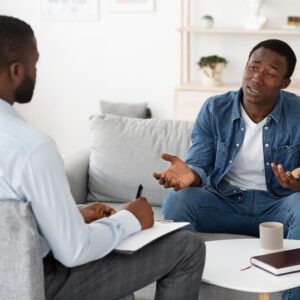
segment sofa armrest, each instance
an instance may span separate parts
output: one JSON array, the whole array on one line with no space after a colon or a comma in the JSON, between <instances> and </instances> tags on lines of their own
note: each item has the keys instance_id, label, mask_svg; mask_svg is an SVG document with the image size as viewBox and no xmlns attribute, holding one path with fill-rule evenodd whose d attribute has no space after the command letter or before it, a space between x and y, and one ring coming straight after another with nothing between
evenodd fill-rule
<instances>
[{"instance_id":1,"label":"sofa armrest","mask_svg":"<svg viewBox=\"0 0 300 300\"><path fill-rule=\"evenodd\" d=\"M82 204L86 203L87 199L88 189L88 180L89 158L90 154L89 150L85 149L74 153L65 157L64 159L65 167L65 172L69 182L72 195L73 195L74 199L77 204Z\"/></svg>"}]
</instances>

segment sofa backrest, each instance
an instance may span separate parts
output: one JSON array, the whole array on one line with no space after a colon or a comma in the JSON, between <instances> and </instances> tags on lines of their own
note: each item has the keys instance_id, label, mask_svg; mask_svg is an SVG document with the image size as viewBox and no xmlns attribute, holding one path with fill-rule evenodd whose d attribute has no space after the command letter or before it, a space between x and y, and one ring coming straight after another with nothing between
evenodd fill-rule
<instances>
[{"instance_id":1,"label":"sofa backrest","mask_svg":"<svg viewBox=\"0 0 300 300\"><path fill-rule=\"evenodd\" d=\"M190 143L190 136L193 123L189 121L184 121L153 119L146 119L146 120L109 115L94 115L90 121L90 138L91 140L88 191L89 189L88 201L126 202L135 198L138 185L143 183L144 189L143 195L147 197L152 205L160 206L167 192L152 176L153 171L162 171L170 165L159 157L165 152L178 156L185 160Z\"/></svg>"},{"instance_id":2,"label":"sofa backrest","mask_svg":"<svg viewBox=\"0 0 300 300\"><path fill-rule=\"evenodd\" d=\"M15 300L19 299L26 300L41 300L45 299L44 292L44 284L43 267L39 242L38 241L37 226L29 203L24 203L20 201L11 199L5 200L0 200L0 288L0 299Z\"/></svg>"}]
</instances>

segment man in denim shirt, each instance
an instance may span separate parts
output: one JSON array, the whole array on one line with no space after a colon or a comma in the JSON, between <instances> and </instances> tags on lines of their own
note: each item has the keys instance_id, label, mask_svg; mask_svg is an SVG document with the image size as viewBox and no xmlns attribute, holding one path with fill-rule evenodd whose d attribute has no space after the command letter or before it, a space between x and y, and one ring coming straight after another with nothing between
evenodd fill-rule
<instances>
[{"instance_id":1,"label":"man in denim shirt","mask_svg":"<svg viewBox=\"0 0 300 300\"><path fill-rule=\"evenodd\" d=\"M278 40L267 40L261 42L251 50L244 72L242 87L239 91L231 91L225 94L209 98L202 107L195 123L192 133L192 142L186 162L175 156L163 153L162 158L170 162L171 166L164 171L152 175L166 188L173 188L165 200L163 209L165 218L177 221L187 221L191 223L190 230L196 231L241 234L259 236L259 224L268 221L276 221L284 223L284 236L289 239L300 239L300 97L282 90L289 86L296 63L296 57L293 51L285 42ZM300 298L300 287L284 293L283 299L295 300Z\"/></svg>"}]
</instances>

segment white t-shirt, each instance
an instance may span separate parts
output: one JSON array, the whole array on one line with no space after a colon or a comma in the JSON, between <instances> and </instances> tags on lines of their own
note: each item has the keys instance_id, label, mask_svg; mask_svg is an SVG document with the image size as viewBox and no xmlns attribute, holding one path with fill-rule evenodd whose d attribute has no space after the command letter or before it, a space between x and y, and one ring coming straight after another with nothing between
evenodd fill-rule
<instances>
[{"instance_id":1,"label":"white t-shirt","mask_svg":"<svg viewBox=\"0 0 300 300\"><path fill-rule=\"evenodd\" d=\"M0 199L15 199L26 202L30 202L37 222L40 233L41 252L43 257L51 250L56 259L65 265L70 267L80 265L101 258L107 254L122 240L141 229L139 222L128 210L122 210L110 217L97 220L89 224L85 223L79 211L71 194L68 182L65 175L63 162L52 139L41 132L29 126L11 105L0 99Z\"/></svg>"},{"instance_id":2,"label":"white t-shirt","mask_svg":"<svg viewBox=\"0 0 300 300\"><path fill-rule=\"evenodd\" d=\"M242 144L238 153L233 161L231 170L226 174L225 179L226 180L233 185L238 187L244 190L260 190L267 191L267 188L265 178L264 160L262 135L263 127L265 123L267 118L258 123L253 122L249 117L241 105L241 112L242 118L245 123L245 135L244 140Z\"/></svg>"}]
</instances>

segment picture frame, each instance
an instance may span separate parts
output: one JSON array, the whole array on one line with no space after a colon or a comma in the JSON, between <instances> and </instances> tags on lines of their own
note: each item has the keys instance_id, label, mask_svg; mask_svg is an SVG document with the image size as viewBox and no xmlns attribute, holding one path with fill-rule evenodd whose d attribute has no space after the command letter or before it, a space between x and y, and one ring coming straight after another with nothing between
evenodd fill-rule
<instances>
[{"instance_id":1,"label":"picture frame","mask_svg":"<svg viewBox=\"0 0 300 300\"><path fill-rule=\"evenodd\" d=\"M155 7L154 0L110 0L111 11L114 12L153 12Z\"/></svg>"},{"instance_id":2,"label":"picture frame","mask_svg":"<svg viewBox=\"0 0 300 300\"><path fill-rule=\"evenodd\" d=\"M99 17L99 3L98 5L99 0L76 0L78 1L70 0L41 0L42 10L42 16L43 20L54 20L77 21L97 21Z\"/></svg>"}]
</instances>

